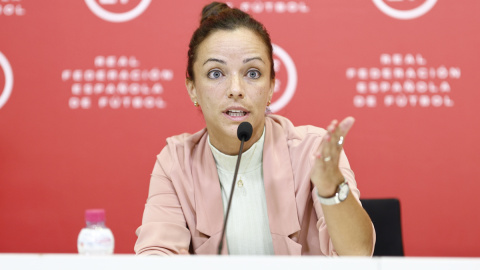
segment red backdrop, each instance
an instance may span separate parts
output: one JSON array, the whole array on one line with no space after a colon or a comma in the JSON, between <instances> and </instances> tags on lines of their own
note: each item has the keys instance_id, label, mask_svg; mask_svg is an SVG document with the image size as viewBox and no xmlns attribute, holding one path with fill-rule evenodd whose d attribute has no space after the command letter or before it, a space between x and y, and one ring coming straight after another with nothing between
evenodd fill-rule
<instances>
[{"instance_id":1,"label":"red backdrop","mask_svg":"<svg viewBox=\"0 0 480 270\"><path fill-rule=\"evenodd\" d=\"M166 137L185 132L195 132L206 124L189 99L183 83L189 38L198 24L200 10L208 1L87 0L83 1L40 1L2 0L0 7L0 252L76 252L76 238L84 223L84 210L90 208L106 208L108 224L116 238L116 253L133 253L135 230L140 224L156 154L164 147ZM405 251L408 256L480 256L478 205L480 142L476 138L478 132L479 92L480 3L474 0L462 1L461 5L452 1L421 0L325 1L235 1L230 4L243 9L265 24L276 46L275 58L279 84L272 107L276 112L290 118L296 125L311 124L324 127L333 119L353 115L357 120L345 147L363 198L397 197L401 200Z\"/></svg>"}]
</instances>

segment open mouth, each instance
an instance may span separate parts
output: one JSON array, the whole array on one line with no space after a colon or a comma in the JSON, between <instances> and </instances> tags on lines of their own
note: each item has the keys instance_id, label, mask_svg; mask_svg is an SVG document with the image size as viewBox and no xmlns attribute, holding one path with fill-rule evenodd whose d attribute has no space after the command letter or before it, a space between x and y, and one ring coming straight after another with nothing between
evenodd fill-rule
<instances>
[{"instance_id":1,"label":"open mouth","mask_svg":"<svg viewBox=\"0 0 480 270\"><path fill-rule=\"evenodd\" d=\"M225 112L227 113L225 114L229 114L227 115L234 117L239 117L244 116L248 113L247 112L240 110L229 110Z\"/></svg>"}]
</instances>

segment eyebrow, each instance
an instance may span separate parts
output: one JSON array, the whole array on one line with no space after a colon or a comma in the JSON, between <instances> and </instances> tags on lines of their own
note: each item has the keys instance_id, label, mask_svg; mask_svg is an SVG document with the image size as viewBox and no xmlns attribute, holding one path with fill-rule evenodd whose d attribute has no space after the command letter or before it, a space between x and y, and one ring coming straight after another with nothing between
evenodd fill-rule
<instances>
[{"instance_id":1,"label":"eyebrow","mask_svg":"<svg viewBox=\"0 0 480 270\"><path fill-rule=\"evenodd\" d=\"M223 60L222 60L215 58L210 58L206 60L203 64L204 65L209 62L217 62L222 64L226 64L227 63ZM255 60L259 60L263 62L264 62L261 57L251 57L253 58L248 58L243 60L243 63L245 63Z\"/></svg>"},{"instance_id":2,"label":"eyebrow","mask_svg":"<svg viewBox=\"0 0 480 270\"><path fill-rule=\"evenodd\" d=\"M204 65L208 62L212 61L214 62L218 62L222 64L226 64L226 62L222 60L214 58L210 58L206 60L203 64Z\"/></svg>"},{"instance_id":3,"label":"eyebrow","mask_svg":"<svg viewBox=\"0 0 480 270\"><path fill-rule=\"evenodd\" d=\"M252 58L248 58L243 60L243 63L247 63L247 62L255 60L259 60L263 62L264 62L261 57L254 57Z\"/></svg>"}]
</instances>

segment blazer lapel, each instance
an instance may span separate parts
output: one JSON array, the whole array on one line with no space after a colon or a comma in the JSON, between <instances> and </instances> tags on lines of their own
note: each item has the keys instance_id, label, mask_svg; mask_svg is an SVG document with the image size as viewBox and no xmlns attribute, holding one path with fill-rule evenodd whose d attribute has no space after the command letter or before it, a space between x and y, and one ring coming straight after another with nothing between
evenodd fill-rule
<instances>
[{"instance_id":1,"label":"blazer lapel","mask_svg":"<svg viewBox=\"0 0 480 270\"><path fill-rule=\"evenodd\" d=\"M193 152L192 159L192 174L195 191L195 196L196 222L197 230L206 235L211 236L221 232L222 228L224 214L223 213L223 207L220 184L216 167L215 161L207 140L207 133L205 132Z\"/></svg>"},{"instance_id":2,"label":"blazer lapel","mask_svg":"<svg viewBox=\"0 0 480 270\"><path fill-rule=\"evenodd\" d=\"M298 218L296 198L295 197L295 187L293 171L291 165L290 156L287 143L287 138L282 126L278 125L270 118L266 116L266 130L263 155L263 172L269 222L271 233L286 237L300 230L300 226ZM274 243L274 249L276 254L282 253L279 246L287 243ZM278 239L274 241L281 240L276 237L271 237ZM291 240L283 238L286 241Z\"/></svg>"}]
</instances>

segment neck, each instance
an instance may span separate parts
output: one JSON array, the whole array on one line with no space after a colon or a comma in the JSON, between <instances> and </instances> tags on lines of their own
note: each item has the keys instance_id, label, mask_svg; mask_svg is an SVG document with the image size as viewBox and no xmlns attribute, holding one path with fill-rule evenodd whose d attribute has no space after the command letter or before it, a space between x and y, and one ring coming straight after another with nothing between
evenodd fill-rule
<instances>
[{"instance_id":1,"label":"neck","mask_svg":"<svg viewBox=\"0 0 480 270\"><path fill-rule=\"evenodd\" d=\"M214 136L214 134L209 134L210 138L210 143L217 149L221 152L227 155L237 155L240 147L241 141L236 138L232 138L231 136ZM244 152L251 148L253 144L257 142L261 137L263 133L263 128L254 131L250 140L244 143L243 150L242 152ZM217 138L221 137L221 139Z\"/></svg>"}]
</instances>

